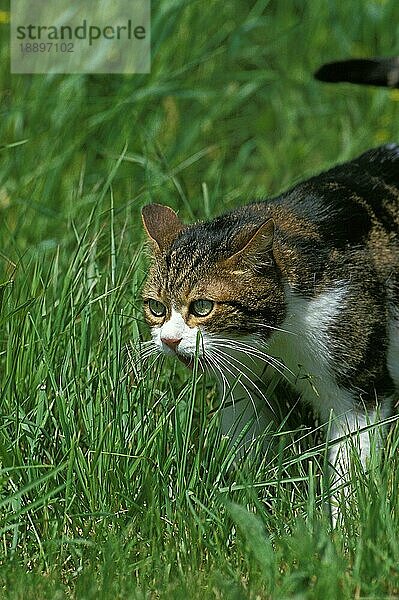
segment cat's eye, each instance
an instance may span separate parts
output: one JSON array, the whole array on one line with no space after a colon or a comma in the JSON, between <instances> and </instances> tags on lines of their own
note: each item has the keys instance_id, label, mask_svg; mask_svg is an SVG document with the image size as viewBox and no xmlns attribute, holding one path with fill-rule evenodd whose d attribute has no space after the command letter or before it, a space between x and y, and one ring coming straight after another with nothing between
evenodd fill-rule
<instances>
[{"instance_id":1,"label":"cat's eye","mask_svg":"<svg viewBox=\"0 0 399 600\"><path fill-rule=\"evenodd\" d=\"M164 304L161 302L157 300L153 299L149 299L148 302L148 306L150 311L153 315L157 317L161 317L165 316L166 312L166 308Z\"/></svg>"},{"instance_id":2,"label":"cat's eye","mask_svg":"<svg viewBox=\"0 0 399 600\"><path fill-rule=\"evenodd\" d=\"M210 314L214 306L214 302L206 299L199 299L192 302L190 306L190 312L194 315L198 317L204 317Z\"/></svg>"}]
</instances>

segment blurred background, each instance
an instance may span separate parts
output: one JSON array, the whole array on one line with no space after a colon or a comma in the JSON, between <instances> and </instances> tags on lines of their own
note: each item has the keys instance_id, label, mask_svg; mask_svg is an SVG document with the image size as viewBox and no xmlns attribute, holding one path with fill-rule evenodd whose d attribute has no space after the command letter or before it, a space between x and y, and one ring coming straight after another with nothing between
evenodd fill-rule
<instances>
[{"instance_id":1,"label":"blurred background","mask_svg":"<svg viewBox=\"0 0 399 600\"><path fill-rule=\"evenodd\" d=\"M1 247L6 254L13 243L20 251L47 248L66 241L72 220L79 224L90 211L98 193L111 174L115 207L130 220L132 239L139 240L137 225L140 207L151 200L172 205L186 219L203 218L257 198L275 194L300 179L385 141L398 139L398 112L399 92L343 85L324 85L311 79L314 71L323 63L338 58L399 54L399 7L395 1L375 0L346 3L290 0L211 2L204 6L200 1L175 0L152 3L152 73L147 75L26 76L9 74L7 9L3 8L1 25L1 109L0 132L2 148L0 175Z\"/></svg>"}]
</instances>

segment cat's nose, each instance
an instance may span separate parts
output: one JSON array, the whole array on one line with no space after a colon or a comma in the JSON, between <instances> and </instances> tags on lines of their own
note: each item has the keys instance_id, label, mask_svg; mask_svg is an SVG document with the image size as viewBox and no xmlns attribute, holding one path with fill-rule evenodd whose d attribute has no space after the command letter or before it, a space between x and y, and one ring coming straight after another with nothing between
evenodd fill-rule
<instances>
[{"instance_id":1,"label":"cat's nose","mask_svg":"<svg viewBox=\"0 0 399 600\"><path fill-rule=\"evenodd\" d=\"M162 337L161 340L164 344L173 350L176 351L177 348L182 339L183 338L174 338Z\"/></svg>"}]
</instances>

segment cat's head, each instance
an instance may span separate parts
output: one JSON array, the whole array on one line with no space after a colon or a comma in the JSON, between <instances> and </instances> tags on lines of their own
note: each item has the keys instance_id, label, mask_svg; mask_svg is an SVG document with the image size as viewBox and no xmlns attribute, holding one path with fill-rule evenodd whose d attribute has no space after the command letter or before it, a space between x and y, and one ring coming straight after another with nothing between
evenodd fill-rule
<instances>
[{"instance_id":1,"label":"cat's head","mask_svg":"<svg viewBox=\"0 0 399 600\"><path fill-rule=\"evenodd\" d=\"M143 223L152 249L152 264L143 293L145 319L151 328L153 341L158 350L167 354L175 355L186 363L190 363L197 352L205 364L207 357L221 349L224 341L251 339L267 339L281 323L285 315L284 289L273 256L274 223L272 219L262 216L256 205L215 219L211 221L187 226L182 223L176 213L169 207L152 204L145 207L142 212Z\"/></svg>"}]
</instances>

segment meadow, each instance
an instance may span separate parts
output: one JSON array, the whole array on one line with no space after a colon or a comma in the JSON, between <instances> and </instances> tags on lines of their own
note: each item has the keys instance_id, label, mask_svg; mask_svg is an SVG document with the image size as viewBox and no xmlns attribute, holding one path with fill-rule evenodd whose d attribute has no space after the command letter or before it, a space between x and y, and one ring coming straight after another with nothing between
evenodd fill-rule
<instances>
[{"instance_id":1,"label":"meadow","mask_svg":"<svg viewBox=\"0 0 399 600\"><path fill-rule=\"evenodd\" d=\"M264 0L201 3L195 0L160 0L152 6L152 72L147 75L10 75L6 2L0 13L0 326L0 599L150 599L382 598L399 596L399 499L398 438L394 424L383 456L373 456L367 474L355 460L352 475L353 493L342 502L342 522L334 532L325 508L330 489L326 469L327 457L320 428L298 404L275 434L275 443L266 456L250 455L238 461L218 432L214 381L169 360L140 363L139 342L150 338L141 313L140 291L149 265L140 218L141 207L151 201L169 205L187 222L207 218L255 199L274 195L307 177L387 141L399 141L399 92L343 85L323 85L311 76L324 61L348 57L399 54L399 6L396 0L340 1ZM269 392L284 409L288 389L278 386Z\"/></svg>"}]
</instances>

